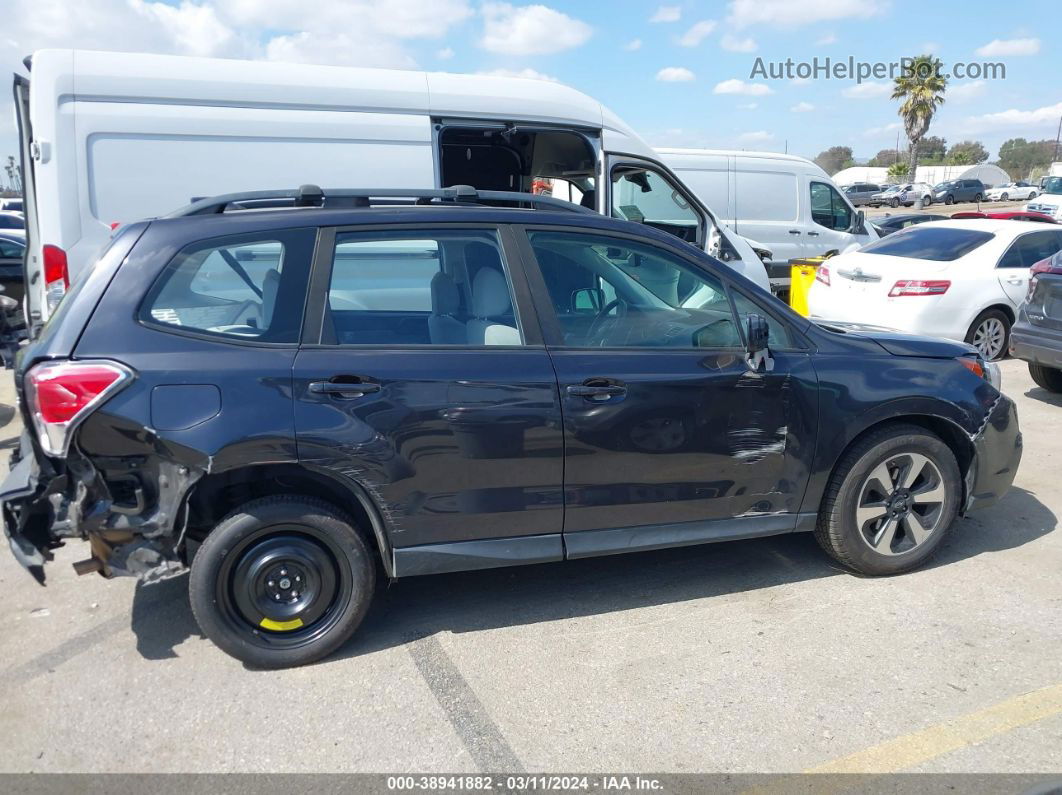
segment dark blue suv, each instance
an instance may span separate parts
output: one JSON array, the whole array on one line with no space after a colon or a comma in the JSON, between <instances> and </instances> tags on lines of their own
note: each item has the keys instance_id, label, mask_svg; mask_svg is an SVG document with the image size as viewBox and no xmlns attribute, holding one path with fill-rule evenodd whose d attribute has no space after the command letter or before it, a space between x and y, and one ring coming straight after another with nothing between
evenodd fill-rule
<instances>
[{"instance_id":1,"label":"dark blue suv","mask_svg":"<svg viewBox=\"0 0 1062 795\"><path fill-rule=\"evenodd\" d=\"M843 565L865 574L892 574L918 566L939 546L956 516L996 500L1011 484L1022 450L1014 409L973 347L858 328L813 325L716 260L669 234L550 199L461 188L431 191L328 191L306 186L296 191L232 195L197 202L171 216L122 228L89 272L73 287L37 340L21 351L16 377L26 432L0 496L12 552L41 581L53 548L68 538L88 539L91 555L76 570L156 580L190 569L190 598L199 626L221 649L253 665L282 668L318 659L344 643L364 617L377 579L549 561L810 530Z\"/></svg>"}]
</instances>

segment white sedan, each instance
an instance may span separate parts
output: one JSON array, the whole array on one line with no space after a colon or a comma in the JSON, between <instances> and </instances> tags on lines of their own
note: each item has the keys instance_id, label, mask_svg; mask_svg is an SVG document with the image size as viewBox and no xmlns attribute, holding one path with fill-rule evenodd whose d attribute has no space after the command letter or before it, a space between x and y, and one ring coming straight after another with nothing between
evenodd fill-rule
<instances>
[{"instance_id":1,"label":"white sedan","mask_svg":"<svg viewBox=\"0 0 1062 795\"><path fill-rule=\"evenodd\" d=\"M1027 221L974 219L941 221L909 227L865 246L860 250L832 257L821 266L807 299L812 320L868 324L919 334L965 341L975 345L987 360L1001 359L1008 351L1010 330L1017 308L1026 297L1030 266L1062 249L1062 229L1046 229L1044 224Z\"/></svg>"},{"instance_id":2,"label":"white sedan","mask_svg":"<svg viewBox=\"0 0 1062 795\"><path fill-rule=\"evenodd\" d=\"M1026 182L1014 182L991 188L985 191L984 199L987 201L1028 200L1037 196L1039 192L1038 188Z\"/></svg>"}]
</instances>

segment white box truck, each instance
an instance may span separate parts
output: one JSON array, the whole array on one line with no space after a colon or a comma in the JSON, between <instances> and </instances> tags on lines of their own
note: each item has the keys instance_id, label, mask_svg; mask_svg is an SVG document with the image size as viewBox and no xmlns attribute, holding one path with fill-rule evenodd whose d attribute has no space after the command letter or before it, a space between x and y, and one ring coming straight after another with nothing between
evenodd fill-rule
<instances>
[{"instance_id":1,"label":"white box truck","mask_svg":"<svg viewBox=\"0 0 1062 795\"><path fill-rule=\"evenodd\" d=\"M71 282L108 237L114 225L163 214L204 195L315 184L326 187L425 188L467 184L482 189L530 191L535 180L569 181L583 204L602 212L654 225L707 250L767 289L766 272L758 254L739 236L729 231L635 132L593 98L554 82L501 77L70 50L41 50L27 59L31 77L16 76L14 85L27 197L26 310L31 329L46 320Z\"/></svg>"}]
</instances>

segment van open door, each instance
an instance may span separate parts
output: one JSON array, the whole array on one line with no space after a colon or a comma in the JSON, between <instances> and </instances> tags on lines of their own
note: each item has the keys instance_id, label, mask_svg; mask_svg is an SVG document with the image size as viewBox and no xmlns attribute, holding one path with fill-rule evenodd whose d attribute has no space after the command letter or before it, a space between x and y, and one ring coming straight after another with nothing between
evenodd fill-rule
<instances>
[{"instance_id":1,"label":"van open door","mask_svg":"<svg viewBox=\"0 0 1062 795\"><path fill-rule=\"evenodd\" d=\"M645 224L674 235L703 249L707 243L708 216L700 204L675 175L659 163L632 157L610 155L607 160L606 203L602 209L605 215Z\"/></svg>"},{"instance_id":2,"label":"van open door","mask_svg":"<svg viewBox=\"0 0 1062 795\"><path fill-rule=\"evenodd\" d=\"M35 189L35 177L29 102L30 80L15 73L13 85L15 111L19 141L23 191L23 204L25 223L26 243L24 259L24 286L25 290L24 307L27 332L30 338L34 338L43 321L42 305L43 292L40 288L42 278L39 239L39 230Z\"/></svg>"}]
</instances>

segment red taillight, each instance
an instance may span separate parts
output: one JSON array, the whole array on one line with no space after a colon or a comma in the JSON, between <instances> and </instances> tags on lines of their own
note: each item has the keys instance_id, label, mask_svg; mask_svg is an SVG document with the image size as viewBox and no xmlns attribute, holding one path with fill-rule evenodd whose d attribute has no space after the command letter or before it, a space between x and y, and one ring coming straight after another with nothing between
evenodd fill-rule
<instances>
[{"instance_id":1,"label":"red taillight","mask_svg":"<svg viewBox=\"0 0 1062 795\"><path fill-rule=\"evenodd\" d=\"M950 281L942 280L900 280L895 283L888 293L888 297L913 296L931 296L944 294L950 286Z\"/></svg>"},{"instance_id":2,"label":"red taillight","mask_svg":"<svg viewBox=\"0 0 1062 795\"><path fill-rule=\"evenodd\" d=\"M49 310L53 310L65 294L70 283L67 256L64 250L54 245L44 245L43 250L43 265L46 300Z\"/></svg>"},{"instance_id":3,"label":"red taillight","mask_svg":"<svg viewBox=\"0 0 1062 795\"><path fill-rule=\"evenodd\" d=\"M31 368L25 376L25 390L28 405L41 446L48 455L60 456L65 455L72 429L97 406L127 383L132 378L132 371L117 362L103 361L62 361L41 363Z\"/></svg>"},{"instance_id":4,"label":"red taillight","mask_svg":"<svg viewBox=\"0 0 1062 795\"><path fill-rule=\"evenodd\" d=\"M829 286L830 284L830 273L829 268L825 265L821 265L817 268L815 280Z\"/></svg>"},{"instance_id":5,"label":"red taillight","mask_svg":"<svg viewBox=\"0 0 1062 795\"><path fill-rule=\"evenodd\" d=\"M109 226L112 231L118 228L121 224L122 223L118 221L114 221L109 224Z\"/></svg>"}]
</instances>

